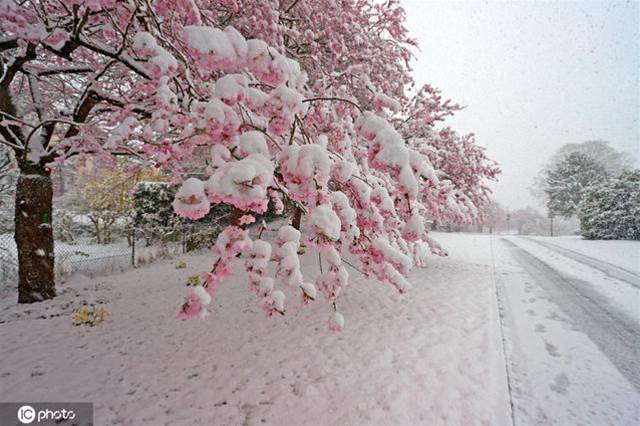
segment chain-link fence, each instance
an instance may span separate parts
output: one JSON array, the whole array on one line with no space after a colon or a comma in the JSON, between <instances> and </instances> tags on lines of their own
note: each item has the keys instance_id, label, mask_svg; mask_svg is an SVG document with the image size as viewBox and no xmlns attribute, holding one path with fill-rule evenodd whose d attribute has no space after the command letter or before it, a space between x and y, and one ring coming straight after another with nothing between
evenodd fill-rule
<instances>
[{"instance_id":1,"label":"chain-link fence","mask_svg":"<svg viewBox=\"0 0 640 426\"><path fill-rule=\"evenodd\" d=\"M89 276L102 275L122 271L135 266L140 266L188 252L212 246L219 233L226 224L225 218L220 218L220 222L203 225L195 224L181 224L171 227L129 227L116 232L108 244L97 243L94 237L81 236L71 239L67 238L63 240L57 239L54 242L55 268L56 280L74 273L81 273ZM18 276L18 263L17 250L12 230L0 233L0 285L5 292L17 288Z\"/></svg>"},{"instance_id":2,"label":"chain-link fence","mask_svg":"<svg viewBox=\"0 0 640 426\"><path fill-rule=\"evenodd\" d=\"M15 248L15 243L13 239L13 234L7 233L0 233L0 283L3 289L11 285L12 282L17 283L18 261L17 258L17 252Z\"/></svg>"}]
</instances>

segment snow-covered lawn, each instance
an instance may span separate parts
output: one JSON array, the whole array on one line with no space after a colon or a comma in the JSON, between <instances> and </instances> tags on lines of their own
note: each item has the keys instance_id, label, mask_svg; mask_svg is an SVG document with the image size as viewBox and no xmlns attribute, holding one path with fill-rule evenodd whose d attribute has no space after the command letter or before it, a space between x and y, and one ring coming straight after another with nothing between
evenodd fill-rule
<instances>
[{"instance_id":1,"label":"snow-covered lawn","mask_svg":"<svg viewBox=\"0 0 640 426\"><path fill-rule=\"evenodd\" d=\"M484 424L505 425L511 423L505 369L487 236L446 234L436 236L451 253L450 258L433 257L427 269L415 269L409 279L415 288L402 297L390 287L366 279L350 269L351 283L338 303L347 323L341 334L327 330L328 306L322 299L303 309L297 297L288 294L286 317L265 318L240 271L221 286L209 318L203 321L180 322L175 319L187 276L207 268L210 258L203 255L185 257L188 269L176 269L174 260L94 280L77 276L60 286L61 295L52 301L17 307L12 300L2 300L0 314L0 392L7 401L93 401L96 424L206 425L217 424L398 424ZM108 321L94 328L72 326L70 313L84 302L102 304L108 311ZM307 275L315 269L315 258L310 252L305 258Z\"/></svg>"}]
</instances>

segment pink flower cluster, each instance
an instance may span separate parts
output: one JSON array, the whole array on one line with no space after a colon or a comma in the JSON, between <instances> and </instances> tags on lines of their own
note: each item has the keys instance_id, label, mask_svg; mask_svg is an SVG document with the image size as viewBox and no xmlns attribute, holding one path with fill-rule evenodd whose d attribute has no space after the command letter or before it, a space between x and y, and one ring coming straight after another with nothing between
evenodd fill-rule
<instances>
[{"instance_id":1,"label":"pink flower cluster","mask_svg":"<svg viewBox=\"0 0 640 426\"><path fill-rule=\"evenodd\" d=\"M282 177L290 192L291 197L296 200L302 202L306 202L315 199L318 190L326 188L330 175L332 163L327 152L326 148L320 145L303 145L301 146L294 144L283 149L278 158Z\"/></svg>"},{"instance_id":2,"label":"pink flower cluster","mask_svg":"<svg viewBox=\"0 0 640 426\"><path fill-rule=\"evenodd\" d=\"M247 230L243 230L235 226L229 226L220 233L212 250L216 258L211 271L201 275L203 281L202 285L195 286L185 297L185 301L181 306L178 316L179 319L197 318L202 319L207 316L207 312L205 306L209 304L217 289L220 284L231 272L236 255L246 252L251 249L253 245Z\"/></svg>"},{"instance_id":3,"label":"pink flower cluster","mask_svg":"<svg viewBox=\"0 0 640 426\"><path fill-rule=\"evenodd\" d=\"M412 286L405 278L412 265L412 261L409 257L393 246L386 240L382 238L376 238L371 244L363 262L364 270L374 275L381 281L385 281L391 283L402 294Z\"/></svg>"},{"instance_id":4,"label":"pink flower cluster","mask_svg":"<svg viewBox=\"0 0 640 426\"><path fill-rule=\"evenodd\" d=\"M245 261L245 269L249 276L249 286L255 293L262 297L266 297L270 295L273 290L273 279L269 278L267 275L268 264L271 256L271 246L268 242L261 240L255 240L246 260Z\"/></svg>"},{"instance_id":5,"label":"pink flower cluster","mask_svg":"<svg viewBox=\"0 0 640 426\"><path fill-rule=\"evenodd\" d=\"M226 163L218 168L208 181L206 186L209 198L212 203L224 203L232 205L243 212L248 210L263 214L267 209L268 200L267 195L267 188L271 185L273 178L273 166L269 159L261 154L252 154L240 160Z\"/></svg>"},{"instance_id":6,"label":"pink flower cluster","mask_svg":"<svg viewBox=\"0 0 640 426\"><path fill-rule=\"evenodd\" d=\"M274 255L274 259L277 263L276 276L286 285L293 288L299 287L303 282L302 273L300 269L300 262L298 254L298 250L300 246L300 232L291 226L283 226L278 232L276 240L276 249Z\"/></svg>"},{"instance_id":7,"label":"pink flower cluster","mask_svg":"<svg viewBox=\"0 0 640 426\"><path fill-rule=\"evenodd\" d=\"M349 276L347 270L342 264L341 258L337 250L333 248L328 248L320 252L323 260L328 264L328 268L317 278L316 283L317 286L326 298L332 303L334 303L339 295L342 289L347 286Z\"/></svg>"},{"instance_id":8,"label":"pink flower cluster","mask_svg":"<svg viewBox=\"0 0 640 426\"><path fill-rule=\"evenodd\" d=\"M204 183L196 178L190 178L185 180L176 194L172 205L175 213L182 217L185 217L194 220L204 217L210 211L210 204L205 193Z\"/></svg>"}]
</instances>

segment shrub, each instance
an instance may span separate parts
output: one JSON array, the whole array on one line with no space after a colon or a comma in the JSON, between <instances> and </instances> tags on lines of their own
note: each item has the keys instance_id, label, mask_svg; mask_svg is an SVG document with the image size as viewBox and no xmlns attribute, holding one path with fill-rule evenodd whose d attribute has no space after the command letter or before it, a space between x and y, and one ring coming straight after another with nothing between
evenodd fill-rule
<instances>
[{"instance_id":1,"label":"shrub","mask_svg":"<svg viewBox=\"0 0 640 426\"><path fill-rule=\"evenodd\" d=\"M586 239L623 239L640 240L640 170L625 172L616 177L610 178L603 182L592 186L584 191L583 198L580 204L578 214L581 224L582 235Z\"/></svg>"}]
</instances>

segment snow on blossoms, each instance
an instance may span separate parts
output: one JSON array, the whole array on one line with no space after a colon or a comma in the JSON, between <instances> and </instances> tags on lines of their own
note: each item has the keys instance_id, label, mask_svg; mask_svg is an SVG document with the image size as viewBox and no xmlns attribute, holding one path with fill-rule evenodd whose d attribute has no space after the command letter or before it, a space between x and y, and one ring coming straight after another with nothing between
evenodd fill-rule
<instances>
[{"instance_id":1,"label":"snow on blossoms","mask_svg":"<svg viewBox=\"0 0 640 426\"><path fill-rule=\"evenodd\" d=\"M198 219L203 217L210 211L210 205L204 190L204 183L196 178L188 178L181 186L175 196L175 199L172 205L177 215L191 219Z\"/></svg>"},{"instance_id":2,"label":"snow on blossoms","mask_svg":"<svg viewBox=\"0 0 640 426\"><path fill-rule=\"evenodd\" d=\"M281 174L284 182L290 190L291 196L298 201L304 202L313 199L319 188L325 188L328 182L332 163L326 148L320 145L311 144L300 146L295 144L285 148L280 154L279 159L279 163L281 167Z\"/></svg>"},{"instance_id":3,"label":"snow on blossoms","mask_svg":"<svg viewBox=\"0 0 640 426\"><path fill-rule=\"evenodd\" d=\"M257 213L266 213L268 201L267 188L272 184L273 170L272 163L263 155L258 153L250 155L240 160L224 164L211 176L206 185L210 202L216 203L224 203L232 205L241 211L253 211Z\"/></svg>"},{"instance_id":4,"label":"snow on blossoms","mask_svg":"<svg viewBox=\"0 0 640 426\"><path fill-rule=\"evenodd\" d=\"M285 11L280 3L246 0L240 8L233 2L110 0L41 2L34 9L31 2L0 0L0 30L3 34L2 53L19 60L8 61L0 87L1 109L0 130L18 158L28 159L18 167L60 168L68 156L113 155L132 157L131 167L150 166L184 180L172 204L175 214L195 221L210 213L212 203L231 206L233 222L220 233L212 249L212 267L200 276L201 285L190 288L180 310L180 318L204 318L217 288L238 264L244 264L250 288L267 315L278 317L294 302L306 305L326 299L330 328L343 329L340 297L354 274L378 279L403 293L409 289L408 273L413 265L423 265L428 251L442 255L443 251L429 236L424 220L463 222L477 220L489 193L485 182L499 172L470 136L459 136L449 129L435 126L458 109L430 86L415 88L408 67L413 42L403 24L405 14L397 1L379 4L365 0L346 5L327 0L292 2ZM275 241L248 227L271 206L282 218ZM317 259L318 268L304 268L310 258Z\"/></svg>"},{"instance_id":5,"label":"snow on blossoms","mask_svg":"<svg viewBox=\"0 0 640 426\"><path fill-rule=\"evenodd\" d=\"M254 245L248 235L248 231L235 226L229 226L222 231L218 237L212 251L215 258L211 271L205 272L201 274L202 284L197 286L188 292L178 314L178 319L187 319L194 318L203 319L209 314L205 307L209 305L218 287L224 279L228 277L231 273L236 256L249 251ZM256 268L256 274L260 269Z\"/></svg>"},{"instance_id":6,"label":"snow on blossoms","mask_svg":"<svg viewBox=\"0 0 640 426\"><path fill-rule=\"evenodd\" d=\"M281 212L284 198L293 208L295 215L304 215L304 239L301 231L287 224L278 230L273 250L270 243L261 239L246 241L247 250L234 249L235 254L244 253L249 286L259 299L259 305L268 316L285 313L285 291L298 291L303 306L315 301L319 289L333 310L329 320L330 329L341 330L345 319L337 310L339 296L348 285L349 274L341 257L348 254L358 257L362 268L359 272L388 283L404 294L411 286L406 277L414 263L424 264L425 246L432 246L423 221L429 209L421 203L421 193L427 188L437 192L443 189L428 157L411 147L382 113L354 111L341 119L346 127L341 135L320 133L311 138L301 117L305 114L318 114L318 107L303 107L306 90L299 83L307 80L299 65L291 59L284 60L267 45L257 41L245 41L238 32L228 28L223 31L189 28L187 41L194 46L191 52L212 56L202 59L205 68L245 72L222 75L213 85L212 98L204 108L195 108L199 131L210 136L207 142L211 147L211 175L205 184L193 178L186 180L175 199L176 214L192 218L202 214L203 203L228 204L236 209L238 219L225 230L214 247L219 247L233 235L243 232L242 242L249 234L241 228L255 221L252 214L265 213L271 200ZM300 257L302 244L318 253L321 270L311 282L303 276ZM221 254L220 250L206 285L219 284L228 273L235 257ZM179 317L201 317L206 300L188 295ZM374 102L393 111L401 110L398 102L379 94ZM322 107L324 113L338 107L331 102ZM333 143L333 137L342 137L343 143ZM264 85L277 84L269 90L264 91ZM201 37L206 32L211 38Z\"/></svg>"},{"instance_id":7,"label":"snow on blossoms","mask_svg":"<svg viewBox=\"0 0 640 426\"><path fill-rule=\"evenodd\" d=\"M322 104L304 103L310 95L304 84L309 80L299 63L259 40L245 40L241 33L230 26L223 30L191 26L184 29L188 51L197 56L202 69L228 72L212 83L211 100L194 109L199 132L210 137L205 142L211 146L211 174L204 187L198 186L196 195L191 179L186 181L176 201L176 213L193 218L201 214L204 192L209 203L226 203L236 208L238 218L230 227L238 230L254 221L252 214L265 213L271 200L280 212L284 209L283 198L293 207L294 215L304 216L304 236L290 225L280 228L273 252L269 243L260 239L253 241L245 262L250 288L260 299L259 304L267 315L285 314L285 289L298 291L303 305L314 302L318 288L333 309L329 322L331 329L341 330L345 319L337 310L338 297L348 284L349 274L341 259L348 254L357 257L362 268L359 272L388 283L404 294L412 286L406 278L413 264L424 265L428 246L432 253L441 254L441 249L427 235L424 220L431 209L421 201L443 194L457 216L467 201L446 179L440 180L429 157L404 138L401 130L390 123L384 109L396 114L403 109L400 102L378 91L371 102L378 112L354 110L347 114L342 99L328 99ZM324 267L312 283L303 277L300 256L302 244L317 252ZM317 125L326 117L326 133L308 127L302 119L309 114ZM149 53L161 54L145 36L143 40ZM181 316L197 302L193 301L181 310ZM193 209L183 205L189 202L194 203ZM335 130L336 122L344 127ZM210 274L217 274L215 266Z\"/></svg>"}]
</instances>

